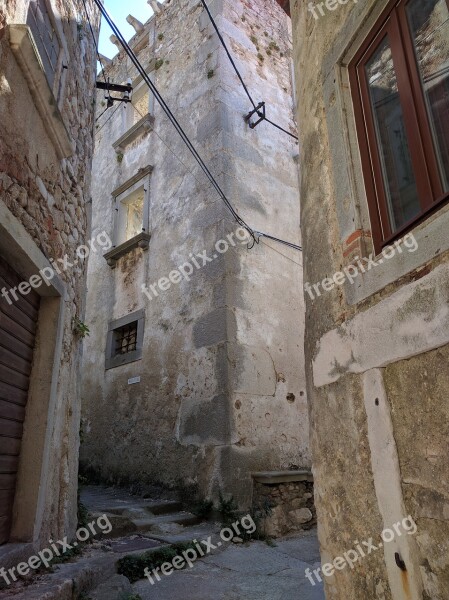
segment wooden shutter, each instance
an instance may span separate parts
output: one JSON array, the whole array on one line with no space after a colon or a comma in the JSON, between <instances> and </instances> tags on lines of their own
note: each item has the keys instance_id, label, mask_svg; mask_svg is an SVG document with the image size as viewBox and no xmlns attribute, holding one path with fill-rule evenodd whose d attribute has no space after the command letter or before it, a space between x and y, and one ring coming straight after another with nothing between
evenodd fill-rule
<instances>
[{"instance_id":1,"label":"wooden shutter","mask_svg":"<svg viewBox=\"0 0 449 600\"><path fill-rule=\"evenodd\" d=\"M6 298L0 296L0 545L8 541L11 524L18 467L30 378L40 299L37 293L33 290L24 297L16 291L19 300L15 301L10 293L11 305ZM0 255L0 289L5 288L9 290L17 286L23 280Z\"/></svg>"}]
</instances>

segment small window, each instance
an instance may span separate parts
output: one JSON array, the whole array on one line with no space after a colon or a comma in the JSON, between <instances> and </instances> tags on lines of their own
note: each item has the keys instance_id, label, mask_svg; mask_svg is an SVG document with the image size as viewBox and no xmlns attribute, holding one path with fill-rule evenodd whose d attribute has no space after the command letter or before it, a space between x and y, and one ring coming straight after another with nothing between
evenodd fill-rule
<instances>
[{"instance_id":1,"label":"small window","mask_svg":"<svg viewBox=\"0 0 449 600\"><path fill-rule=\"evenodd\" d=\"M151 113L153 104L152 100L152 96L147 85L143 80L139 83L134 85L134 89L131 98L131 102L127 105L126 114L126 128L130 129Z\"/></svg>"},{"instance_id":2,"label":"small window","mask_svg":"<svg viewBox=\"0 0 449 600\"><path fill-rule=\"evenodd\" d=\"M141 310L115 321L111 322L108 329L106 356L106 369L112 368L136 361L142 359L142 348L144 329L144 311Z\"/></svg>"},{"instance_id":3,"label":"small window","mask_svg":"<svg viewBox=\"0 0 449 600\"><path fill-rule=\"evenodd\" d=\"M145 82L144 84L140 86L133 92L131 100L132 120L131 126L137 123L148 114L150 111L150 91Z\"/></svg>"},{"instance_id":4,"label":"small window","mask_svg":"<svg viewBox=\"0 0 449 600\"><path fill-rule=\"evenodd\" d=\"M118 246L134 238L143 232L147 232L148 228L148 200L149 180L147 178L139 181L116 197L116 212L117 216L115 245Z\"/></svg>"},{"instance_id":5,"label":"small window","mask_svg":"<svg viewBox=\"0 0 449 600\"><path fill-rule=\"evenodd\" d=\"M134 320L132 323L118 328L113 331L114 339L114 357L124 355L135 351L137 347L137 340L138 322Z\"/></svg>"},{"instance_id":6,"label":"small window","mask_svg":"<svg viewBox=\"0 0 449 600\"><path fill-rule=\"evenodd\" d=\"M119 244L128 241L143 231L143 215L145 192L144 186L142 186L119 201L118 212L119 210Z\"/></svg>"},{"instance_id":7,"label":"small window","mask_svg":"<svg viewBox=\"0 0 449 600\"><path fill-rule=\"evenodd\" d=\"M61 44L53 21L53 17L50 13L46 0L30 0L27 18L27 25L30 27L50 88L54 91L57 87L60 70Z\"/></svg>"},{"instance_id":8,"label":"small window","mask_svg":"<svg viewBox=\"0 0 449 600\"><path fill-rule=\"evenodd\" d=\"M350 65L351 84L374 242L376 251L405 233L449 198L449 0L400 0L384 14Z\"/></svg>"}]
</instances>

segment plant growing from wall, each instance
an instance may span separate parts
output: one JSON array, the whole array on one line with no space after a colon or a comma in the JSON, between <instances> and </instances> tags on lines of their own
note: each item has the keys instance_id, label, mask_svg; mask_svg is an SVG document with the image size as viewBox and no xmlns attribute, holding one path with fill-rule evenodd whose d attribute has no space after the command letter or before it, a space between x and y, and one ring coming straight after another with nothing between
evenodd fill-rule
<instances>
[{"instance_id":1,"label":"plant growing from wall","mask_svg":"<svg viewBox=\"0 0 449 600\"><path fill-rule=\"evenodd\" d=\"M117 155L117 161L119 164L122 163L124 156L125 155L121 152L118 152Z\"/></svg>"},{"instance_id":2,"label":"plant growing from wall","mask_svg":"<svg viewBox=\"0 0 449 600\"><path fill-rule=\"evenodd\" d=\"M78 24L77 22L77 28L79 41L82 41L84 37L84 28L83 23L79 22Z\"/></svg>"},{"instance_id":3,"label":"plant growing from wall","mask_svg":"<svg viewBox=\"0 0 449 600\"><path fill-rule=\"evenodd\" d=\"M214 69L210 69L207 74L208 79L210 79L214 77L215 73Z\"/></svg>"},{"instance_id":4,"label":"plant growing from wall","mask_svg":"<svg viewBox=\"0 0 449 600\"><path fill-rule=\"evenodd\" d=\"M160 58L161 59L157 59L155 65L155 70L159 70L163 65L164 63L164 59Z\"/></svg>"},{"instance_id":5,"label":"plant growing from wall","mask_svg":"<svg viewBox=\"0 0 449 600\"><path fill-rule=\"evenodd\" d=\"M219 494L219 502L218 511L220 514L222 519L222 523L227 526L227 525L231 524L237 520L239 515L238 507L232 495L229 499L225 499L220 489Z\"/></svg>"},{"instance_id":6,"label":"plant growing from wall","mask_svg":"<svg viewBox=\"0 0 449 600\"><path fill-rule=\"evenodd\" d=\"M76 315L73 320L73 332L80 337L83 338L90 335L90 331L87 325L80 320Z\"/></svg>"},{"instance_id":7,"label":"plant growing from wall","mask_svg":"<svg viewBox=\"0 0 449 600\"><path fill-rule=\"evenodd\" d=\"M209 499L200 497L199 485L195 483L187 484L180 480L177 484L177 490L179 498L185 509L191 512L196 516L202 519L205 519L209 517L213 510L214 506L213 502Z\"/></svg>"},{"instance_id":8,"label":"plant growing from wall","mask_svg":"<svg viewBox=\"0 0 449 600\"><path fill-rule=\"evenodd\" d=\"M273 507L269 499L267 497L262 504L259 504L253 507L250 514L256 526L256 531L248 537L259 540L264 541L270 546L274 546L275 545L272 539L266 535L265 530L261 527L266 518L271 516L273 512ZM241 536L245 539L248 536L245 531L246 537L245 535Z\"/></svg>"}]
</instances>

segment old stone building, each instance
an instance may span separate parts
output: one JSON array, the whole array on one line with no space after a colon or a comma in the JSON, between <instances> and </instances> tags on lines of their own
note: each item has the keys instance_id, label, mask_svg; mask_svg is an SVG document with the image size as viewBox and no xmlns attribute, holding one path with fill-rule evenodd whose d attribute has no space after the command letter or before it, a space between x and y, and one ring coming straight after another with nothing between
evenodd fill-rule
<instances>
[{"instance_id":1,"label":"old stone building","mask_svg":"<svg viewBox=\"0 0 449 600\"><path fill-rule=\"evenodd\" d=\"M264 238L252 246L181 141L173 127L119 45L120 52L107 67L105 77L118 84L133 82L132 102L109 109L98 118L93 173L93 235L104 229L113 237L114 248L104 256L90 256L86 322L91 331L84 354L82 462L109 480L158 481L166 485L197 483L203 495L216 497L219 491L233 495L242 507L250 503L252 490L251 472L296 469L310 466L304 369L301 255L295 250ZM129 44L240 215L254 229L299 244L298 146L295 139L264 121L252 130L244 119L252 107L202 5L195 0L169 0L162 5L152 2L157 12L145 25L129 17L137 32ZM290 20L275 0L229 1L210 3L213 13L254 99L266 102L268 117L295 134L292 100ZM100 92L98 107L99 115L106 107Z\"/></svg>"},{"instance_id":2,"label":"old stone building","mask_svg":"<svg viewBox=\"0 0 449 600\"><path fill-rule=\"evenodd\" d=\"M79 369L85 286L85 259L90 248L86 241L87 229L86 204L89 200L90 170L93 147L95 64L94 45L81 0L1 0L0 5L0 404L0 536L2 566L16 563L18 556L46 546L50 538L55 540L74 535L76 524L78 453L80 416ZM94 28L99 26L98 15L90 0L87 4Z\"/></svg>"},{"instance_id":3,"label":"old stone building","mask_svg":"<svg viewBox=\"0 0 449 600\"><path fill-rule=\"evenodd\" d=\"M448 406L449 312L449 240L448 236L449 148L449 3L445 0L370 0L311 2L291 1L301 145L301 184L306 312L306 369L311 421L311 443L319 533L323 563L333 563L325 570L328 599L447 599L449 586ZM418 531L393 530L408 515L414 520ZM351 568L339 559L351 550L358 558ZM359 544L365 555L355 550Z\"/></svg>"}]
</instances>

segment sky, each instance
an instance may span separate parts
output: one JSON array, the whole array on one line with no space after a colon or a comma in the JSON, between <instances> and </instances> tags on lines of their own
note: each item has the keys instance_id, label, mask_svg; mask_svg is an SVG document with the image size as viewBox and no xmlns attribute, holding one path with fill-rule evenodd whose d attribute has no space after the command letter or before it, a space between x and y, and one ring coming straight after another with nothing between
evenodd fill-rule
<instances>
[{"instance_id":1,"label":"sky","mask_svg":"<svg viewBox=\"0 0 449 600\"><path fill-rule=\"evenodd\" d=\"M130 14L139 20L144 23L152 16L153 12L152 8L147 4L146 0L105 0L104 4L112 18L127 40L128 40L135 34L135 30L126 22L126 17ZM100 53L111 59L118 51L115 45L110 42L109 37L113 34L108 25L103 19L100 34L99 47Z\"/></svg>"}]
</instances>

